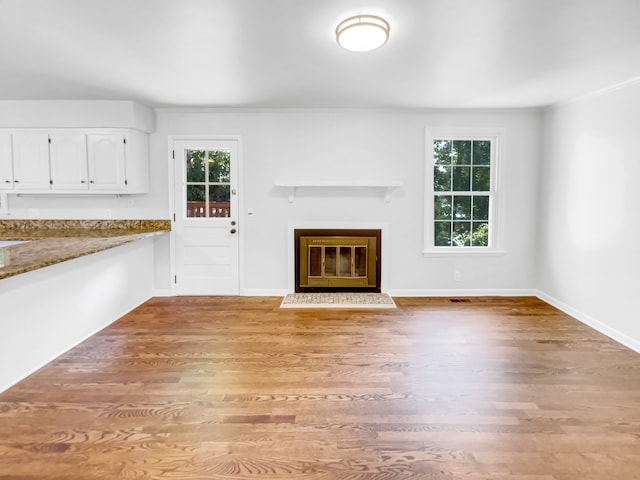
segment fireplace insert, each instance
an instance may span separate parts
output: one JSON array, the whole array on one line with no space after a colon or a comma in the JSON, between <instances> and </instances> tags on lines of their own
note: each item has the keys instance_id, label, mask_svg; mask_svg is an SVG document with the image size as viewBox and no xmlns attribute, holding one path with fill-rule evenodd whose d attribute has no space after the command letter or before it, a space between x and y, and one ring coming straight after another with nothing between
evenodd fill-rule
<instances>
[{"instance_id":1,"label":"fireplace insert","mask_svg":"<svg viewBox=\"0 0 640 480\"><path fill-rule=\"evenodd\" d=\"M345 229L297 229L294 231L296 292L359 291L380 292L380 276L381 230Z\"/></svg>"}]
</instances>

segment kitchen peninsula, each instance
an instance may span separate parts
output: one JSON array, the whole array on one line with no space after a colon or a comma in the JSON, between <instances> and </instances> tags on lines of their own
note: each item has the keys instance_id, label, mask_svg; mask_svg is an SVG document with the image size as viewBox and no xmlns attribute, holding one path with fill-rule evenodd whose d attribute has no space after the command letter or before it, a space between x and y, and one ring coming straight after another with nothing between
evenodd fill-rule
<instances>
[{"instance_id":1,"label":"kitchen peninsula","mask_svg":"<svg viewBox=\"0 0 640 480\"><path fill-rule=\"evenodd\" d=\"M105 250L166 232L170 230L170 220L0 220L0 241L9 240L19 240L27 242L2 248L4 255L0 259L0 279L31 271L51 265Z\"/></svg>"},{"instance_id":2,"label":"kitchen peninsula","mask_svg":"<svg viewBox=\"0 0 640 480\"><path fill-rule=\"evenodd\" d=\"M169 231L171 226L169 220L0 220L0 240L28 240L28 242L2 247L4 265L0 269L0 392L16 383L90 336L102 329L151 297L154 290L154 239Z\"/></svg>"}]
</instances>

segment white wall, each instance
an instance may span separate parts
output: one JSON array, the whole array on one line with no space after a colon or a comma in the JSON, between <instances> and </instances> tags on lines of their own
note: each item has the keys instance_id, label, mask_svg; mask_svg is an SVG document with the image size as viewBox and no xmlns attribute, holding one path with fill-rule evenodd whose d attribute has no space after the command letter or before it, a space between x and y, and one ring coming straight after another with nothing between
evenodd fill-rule
<instances>
[{"instance_id":1,"label":"white wall","mask_svg":"<svg viewBox=\"0 0 640 480\"><path fill-rule=\"evenodd\" d=\"M538 286L544 298L605 333L640 351L640 324L637 320L638 271L640 264L638 241L640 230L638 207L640 203L640 150L637 145L640 128L640 82L635 81L549 110L543 116L544 147L541 163L538 269Z\"/></svg>"},{"instance_id":2,"label":"white wall","mask_svg":"<svg viewBox=\"0 0 640 480\"><path fill-rule=\"evenodd\" d=\"M132 101L92 100L0 100L0 127L19 128L33 128L37 127L52 128L126 128L139 130L148 133L155 129L155 119L153 110L142 104Z\"/></svg>"},{"instance_id":3,"label":"white wall","mask_svg":"<svg viewBox=\"0 0 640 480\"><path fill-rule=\"evenodd\" d=\"M244 267L242 281L245 293L259 294L287 290L287 226L289 222L387 223L390 258L386 259L389 266L387 290L393 293L424 294L451 291L478 293L508 293L531 291L534 287L534 268L539 115L536 111L441 112L309 110L234 111L160 110L156 112L157 131L150 136L152 157L167 156L167 136L180 134L237 135L242 136L242 210L239 223L243 243ZM505 182L502 200L506 203L505 255L494 257L423 257L423 194L425 151L425 128L430 126L501 127L506 130ZM300 191L293 205L287 202L287 191L273 186L279 180L387 179L402 180L406 186L393 192L392 203L385 203L383 195L373 190L351 191L347 189ZM172 179L157 176L154 181L164 185ZM453 281L453 270L461 271L461 281ZM254 209L254 216L246 216L247 209Z\"/></svg>"},{"instance_id":4,"label":"white wall","mask_svg":"<svg viewBox=\"0 0 640 480\"><path fill-rule=\"evenodd\" d=\"M388 225L388 252L385 290L395 294L498 293L530 292L535 288L534 276L535 228L539 126L539 113L535 111L457 111L283 110L231 111L188 109L183 111L161 109L155 112L156 131L150 135L150 194L100 197L76 196L8 196L9 218L29 218L30 209L38 208L39 218L148 218L171 218L168 136L181 134L238 135L242 137L242 188L240 192L243 209L240 221L243 261L242 282L244 294L259 294L288 291L287 225L291 222L316 222L379 223ZM506 130L506 150L503 200L506 206L505 254L497 257L423 257L423 203L425 127L500 127ZM288 204L286 191L273 187L277 180L335 179L341 177L348 179L401 179L406 186L394 191L391 203L385 203L382 192L366 189L354 192L347 189L299 192L294 204ZM170 293L169 240L155 239L155 288L161 294ZM453 270L460 271L461 281L453 281ZM249 207L256 212L251 218L245 214ZM111 115L108 109L103 112L105 118Z\"/></svg>"}]
</instances>

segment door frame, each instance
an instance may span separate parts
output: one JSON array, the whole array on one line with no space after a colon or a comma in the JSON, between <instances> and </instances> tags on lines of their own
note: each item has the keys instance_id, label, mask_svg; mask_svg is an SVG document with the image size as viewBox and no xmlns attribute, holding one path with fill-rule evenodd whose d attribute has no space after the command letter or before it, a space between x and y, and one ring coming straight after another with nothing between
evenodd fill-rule
<instances>
[{"instance_id":1,"label":"door frame","mask_svg":"<svg viewBox=\"0 0 640 480\"><path fill-rule=\"evenodd\" d=\"M177 291L176 284L174 280L176 273L176 245L175 234L173 230L175 225L176 204L175 191L175 161L173 157L174 145L176 141L237 141L237 173L238 237L238 273L239 295L244 295L244 225L242 211L243 213L243 182L242 139L241 135L208 135L186 134L170 134L168 137L168 144L167 155L169 200L170 215L172 230L170 237L170 291L173 296L177 295Z\"/></svg>"}]
</instances>

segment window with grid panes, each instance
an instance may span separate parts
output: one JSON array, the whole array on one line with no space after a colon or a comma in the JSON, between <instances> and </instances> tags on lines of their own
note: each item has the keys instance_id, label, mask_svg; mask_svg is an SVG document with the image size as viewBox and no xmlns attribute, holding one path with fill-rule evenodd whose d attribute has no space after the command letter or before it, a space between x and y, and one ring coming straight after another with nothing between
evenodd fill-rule
<instances>
[{"instance_id":1,"label":"window with grid panes","mask_svg":"<svg viewBox=\"0 0 640 480\"><path fill-rule=\"evenodd\" d=\"M496 197L496 163L498 138L497 133L485 136L465 135L452 136L440 131L439 134L428 134L428 169L426 205L427 209L425 253L454 251L481 252L496 251L497 238L495 209Z\"/></svg>"}]
</instances>

